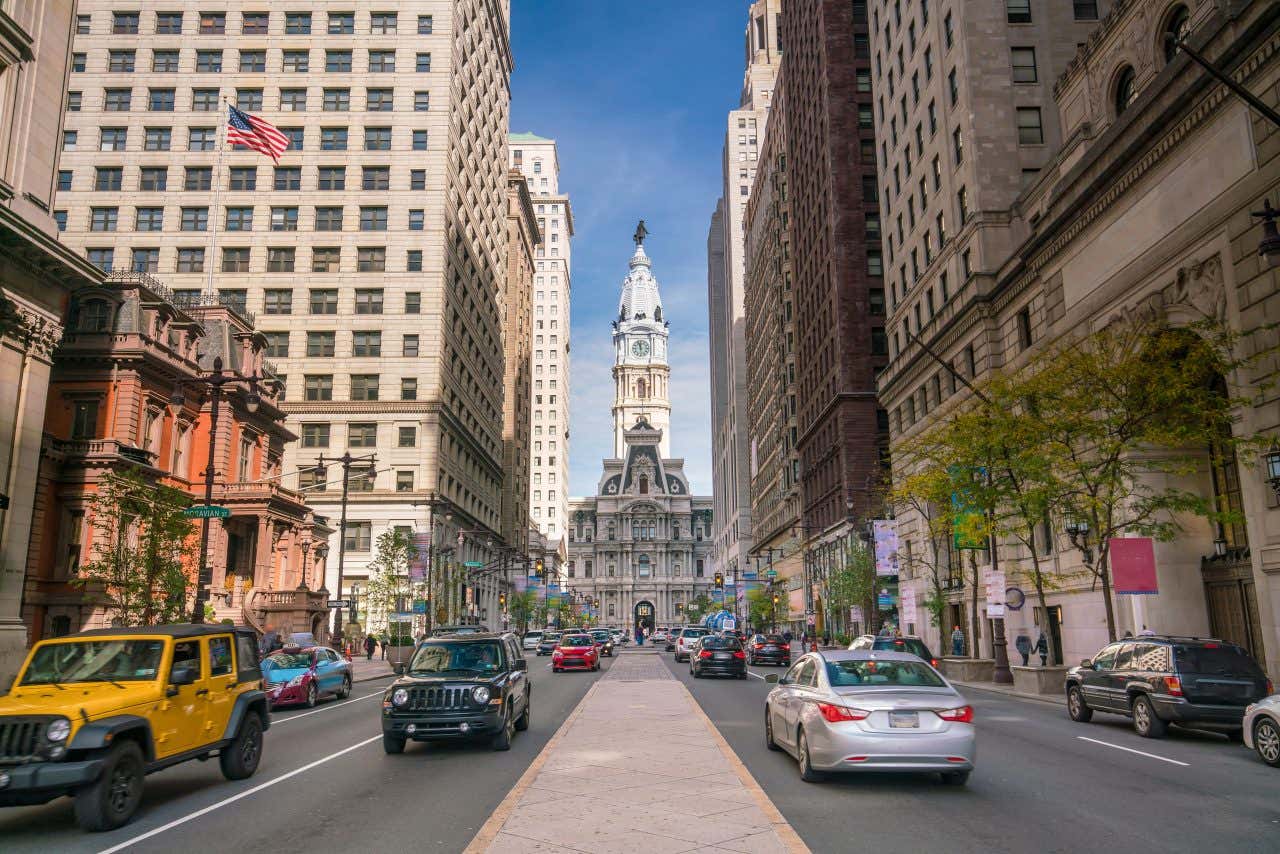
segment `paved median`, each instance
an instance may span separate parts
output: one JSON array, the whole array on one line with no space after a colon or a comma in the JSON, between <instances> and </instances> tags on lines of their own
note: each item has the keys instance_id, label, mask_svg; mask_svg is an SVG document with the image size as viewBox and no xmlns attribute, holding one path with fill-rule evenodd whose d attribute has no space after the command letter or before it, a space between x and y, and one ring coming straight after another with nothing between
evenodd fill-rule
<instances>
[{"instance_id":1,"label":"paved median","mask_svg":"<svg viewBox=\"0 0 1280 854\"><path fill-rule=\"evenodd\" d=\"M603 679L595 684L468 847L469 854L515 854L519 852L652 852L656 854L687 852L808 852L807 848L767 797L680 682L672 678L657 654L620 656Z\"/></svg>"}]
</instances>

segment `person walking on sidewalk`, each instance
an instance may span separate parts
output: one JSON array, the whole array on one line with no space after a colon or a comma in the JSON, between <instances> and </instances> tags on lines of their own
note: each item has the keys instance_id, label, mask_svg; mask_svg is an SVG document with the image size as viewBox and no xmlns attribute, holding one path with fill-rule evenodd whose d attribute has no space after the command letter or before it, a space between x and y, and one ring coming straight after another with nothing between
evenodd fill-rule
<instances>
[{"instance_id":1,"label":"person walking on sidewalk","mask_svg":"<svg viewBox=\"0 0 1280 854\"><path fill-rule=\"evenodd\" d=\"M387 660L388 650L390 643L390 636L385 632L383 632L380 639L381 655L382 660Z\"/></svg>"},{"instance_id":2,"label":"person walking on sidewalk","mask_svg":"<svg viewBox=\"0 0 1280 854\"><path fill-rule=\"evenodd\" d=\"M953 656L959 657L963 654L964 640L964 635L958 623L951 634L952 652Z\"/></svg>"},{"instance_id":3,"label":"person walking on sidewalk","mask_svg":"<svg viewBox=\"0 0 1280 854\"><path fill-rule=\"evenodd\" d=\"M377 642L371 633L366 638L364 643L366 654L366 660L371 660L374 651L377 646Z\"/></svg>"},{"instance_id":4,"label":"person walking on sidewalk","mask_svg":"<svg viewBox=\"0 0 1280 854\"><path fill-rule=\"evenodd\" d=\"M1047 666L1048 646L1046 637L1042 628L1035 646L1035 652L1039 655L1042 667Z\"/></svg>"},{"instance_id":5,"label":"person walking on sidewalk","mask_svg":"<svg viewBox=\"0 0 1280 854\"><path fill-rule=\"evenodd\" d=\"M1030 637L1025 633L1019 633L1015 641L1015 647L1022 659L1022 666L1028 666L1029 660L1029 655L1032 648Z\"/></svg>"}]
</instances>

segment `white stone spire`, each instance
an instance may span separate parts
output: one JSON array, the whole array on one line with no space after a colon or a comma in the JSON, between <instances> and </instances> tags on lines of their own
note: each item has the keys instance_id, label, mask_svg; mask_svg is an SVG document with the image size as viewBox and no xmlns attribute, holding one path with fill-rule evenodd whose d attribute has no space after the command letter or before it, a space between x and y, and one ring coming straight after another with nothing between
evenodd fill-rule
<instances>
[{"instance_id":1,"label":"white stone spire","mask_svg":"<svg viewBox=\"0 0 1280 854\"><path fill-rule=\"evenodd\" d=\"M659 323L663 320L661 299L658 284L652 273L650 260L644 250L643 243L636 245L635 251L629 263L629 271L623 283L619 308L619 322L625 322L639 320L646 320Z\"/></svg>"},{"instance_id":2,"label":"white stone spire","mask_svg":"<svg viewBox=\"0 0 1280 854\"><path fill-rule=\"evenodd\" d=\"M623 283L618 317L614 322L615 365L613 371L615 382L614 417L615 457L622 458L626 452L625 433L641 420L662 433L658 446L662 457L669 456L670 402L669 398L668 331L663 313L658 284L652 272L650 259L644 251L643 238L647 233L642 222L636 233L636 247Z\"/></svg>"}]
</instances>

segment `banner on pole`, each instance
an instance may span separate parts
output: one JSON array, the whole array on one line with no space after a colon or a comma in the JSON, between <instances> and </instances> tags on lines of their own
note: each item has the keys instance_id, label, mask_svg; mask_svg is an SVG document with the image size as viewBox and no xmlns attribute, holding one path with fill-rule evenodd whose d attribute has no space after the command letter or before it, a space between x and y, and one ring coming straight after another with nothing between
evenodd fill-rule
<instances>
[{"instance_id":1,"label":"banner on pole","mask_svg":"<svg viewBox=\"0 0 1280 854\"><path fill-rule=\"evenodd\" d=\"M429 532L414 533L413 542L415 553L409 567L409 575L412 582L425 582L431 546L431 536Z\"/></svg>"},{"instance_id":2,"label":"banner on pole","mask_svg":"<svg viewBox=\"0 0 1280 854\"><path fill-rule=\"evenodd\" d=\"M1159 593L1152 537L1136 537L1134 538L1110 538L1109 549L1113 585L1116 593L1134 595L1154 595Z\"/></svg>"},{"instance_id":3,"label":"banner on pole","mask_svg":"<svg viewBox=\"0 0 1280 854\"><path fill-rule=\"evenodd\" d=\"M899 540L895 520L873 520L873 527L874 549L877 576L895 576L899 574L898 558Z\"/></svg>"}]
</instances>

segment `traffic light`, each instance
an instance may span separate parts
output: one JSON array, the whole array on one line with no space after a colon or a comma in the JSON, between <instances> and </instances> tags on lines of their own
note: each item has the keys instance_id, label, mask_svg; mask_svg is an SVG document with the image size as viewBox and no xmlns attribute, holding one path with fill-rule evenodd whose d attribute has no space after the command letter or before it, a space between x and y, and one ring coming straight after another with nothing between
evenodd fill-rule
<instances>
[{"instance_id":1,"label":"traffic light","mask_svg":"<svg viewBox=\"0 0 1280 854\"><path fill-rule=\"evenodd\" d=\"M505 609L506 605L507 598L505 592L500 592L499 597L499 603L501 608Z\"/></svg>"},{"instance_id":2,"label":"traffic light","mask_svg":"<svg viewBox=\"0 0 1280 854\"><path fill-rule=\"evenodd\" d=\"M714 573L714 586L718 589L723 589L724 585L724 578L723 573L719 572Z\"/></svg>"},{"instance_id":3,"label":"traffic light","mask_svg":"<svg viewBox=\"0 0 1280 854\"><path fill-rule=\"evenodd\" d=\"M535 572L540 578L544 576L544 565L542 560L538 559L535 563Z\"/></svg>"},{"instance_id":4,"label":"traffic light","mask_svg":"<svg viewBox=\"0 0 1280 854\"><path fill-rule=\"evenodd\" d=\"M772 598L773 605L776 607L779 603L779 596L775 593Z\"/></svg>"}]
</instances>

